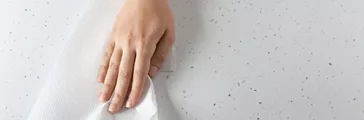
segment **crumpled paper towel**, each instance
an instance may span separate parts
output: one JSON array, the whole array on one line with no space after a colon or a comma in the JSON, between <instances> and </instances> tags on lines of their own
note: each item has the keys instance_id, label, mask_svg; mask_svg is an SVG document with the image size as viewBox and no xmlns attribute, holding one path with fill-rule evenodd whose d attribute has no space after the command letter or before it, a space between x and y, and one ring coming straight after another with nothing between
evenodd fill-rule
<instances>
[{"instance_id":1,"label":"crumpled paper towel","mask_svg":"<svg viewBox=\"0 0 364 120\"><path fill-rule=\"evenodd\" d=\"M115 114L108 113L108 109L109 102L105 103L101 103L98 99L99 92L102 88L102 85L96 81L97 73L100 61L103 54L105 44L112 29L113 24L122 4L122 0L95 0L94 4L79 22L78 26L68 40L58 60L55 64L53 69L49 73L49 77L30 113L27 120L158 120L157 109L157 105L155 96L153 83L150 77L145 86L141 102L134 109L122 109L122 112ZM162 71L170 71L174 69L173 49Z\"/></svg>"}]
</instances>

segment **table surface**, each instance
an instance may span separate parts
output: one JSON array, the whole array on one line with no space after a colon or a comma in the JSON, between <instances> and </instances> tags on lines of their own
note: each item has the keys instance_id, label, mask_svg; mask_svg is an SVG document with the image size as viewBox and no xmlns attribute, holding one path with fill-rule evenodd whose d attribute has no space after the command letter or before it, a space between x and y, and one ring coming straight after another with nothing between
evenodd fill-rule
<instances>
[{"instance_id":1,"label":"table surface","mask_svg":"<svg viewBox=\"0 0 364 120\"><path fill-rule=\"evenodd\" d=\"M177 37L176 41L177 53L177 68L175 72L167 73L161 73L156 79L158 100L170 104L171 108L160 111L175 111L177 116L184 120L314 120L364 120L364 13L363 0L234 0L170 0L170 5L175 14ZM0 0L0 7L0 74L0 120L21 120L26 119L47 76L47 72L51 67L65 41L77 24L91 0Z\"/></svg>"}]
</instances>

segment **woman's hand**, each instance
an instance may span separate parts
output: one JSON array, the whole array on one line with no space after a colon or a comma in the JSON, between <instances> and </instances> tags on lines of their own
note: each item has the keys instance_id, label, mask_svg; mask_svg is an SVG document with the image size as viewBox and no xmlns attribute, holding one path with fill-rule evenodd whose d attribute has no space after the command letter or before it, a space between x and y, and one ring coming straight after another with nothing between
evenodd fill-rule
<instances>
[{"instance_id":1,"label":"woman's hand","mask_svg":"<svg viewBox=\"0 0 364 120\"><path fill-rule=\"evenodd\" d=\"M111 100L111 103L108 110L113 113L117 113L124 104L128 109L138 104L140 98L143 90L144 84L147 79L147 75L154 76L159 70L174 42L174 22L173 15L168 5L168 0L126 0L118 16L111 35L111 38L106 48L104 57L101 64L98 77L99 82L103 83L103 89L100 94L100 100L104 102ZM111 99L111 97L114 92L114 95Z\"/></svg>"}]
</instances>

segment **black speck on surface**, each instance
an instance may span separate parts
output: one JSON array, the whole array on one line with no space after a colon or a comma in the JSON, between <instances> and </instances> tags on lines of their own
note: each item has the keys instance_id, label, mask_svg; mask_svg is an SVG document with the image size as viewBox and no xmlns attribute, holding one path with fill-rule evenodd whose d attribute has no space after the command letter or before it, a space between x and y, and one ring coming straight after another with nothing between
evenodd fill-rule
<instances>
[{"instance_id":1,"label":"black speck on surface","mask_svg":"<svg viewBox=\"0 0 364 120\"><path fill-rule=\"evenodd\" d=\"M238 81L237 85L240 86L240 83Z\"/></svg>"},{"instance_id":2,"label":"black speck on surface","mask_svg":"<svg viewBox=\"0 0 364 120\"><path fill-rule=\"evenodd\" d=\"M229 97L231 97L231 94L228 94Z\"/></svg>"},{"instance_id":3,"label":"black speck on surface","mask_svg":"<svg viewBox=\"0 0 364 120\"><path fill-rule=\"evenodd\" d=\"M27 76L24 76L25 79Z\"/></svg>"},{"instance_id":4,"label":"black speck on surface","mask_svg":"<svg viewBox=\"0 0 364 120\"><path fill-rule=\"evenodd\" d=\"M192 68L194 68L194 66L189 67Z\"/></svg>"},{"instance_id":5,"label":"black speck on surface","mask_svg":"<svg viewBox=\"0 0 364 120\"><path fill-rule=\"evenodd\" d=\"M329 63L330 66L332 66L332 63Z\"/></svg>"},{"instance_id":6,"label":"black speck on surface","mask_svg":"<svg viewBox=\"0 0 364 120\"><path fill-rule=\"evenodd\" d=\"M28 96L28 94L25 95Z\"/></svg>"},{"instance_id":7,"label":"black speck on surface","mask_svg":"<svg viewBox=\"0 0 364 120\"><path fill-rule=\"evenodd\" d=\"M213 22L214 20L215 19L211 19L210 22Z\"/></svg>"},{"instance_id":8,"label":"black speck on surface","mask_svg":"<svg viewBox=\"0 0 364 120\"><path fill-rule=\"evenodd\" d=\"M216 106L216 103L214 103L213 106Z\"/></svg>"},{"instance_id":9,"label":"black speck on surface","mask_svg":"<svg viewBox=\"0 0 364 120\"><path fill-rule=\"evenodd\" d=\"M184 89L183 91L184 95L186 92Z\"/></svg>"},{"instance_id":10,"label":"black speck on surface","mask_svg":"<svg viewBox=\"0 0 364 120\"><path fill-rule=\"evenodd\" d=\"M262 102L259 102L259 104L262 104Z\"/></svg>"},{"instance_id":11,"label":"black speck on surface","mask_svg":"<svg viewBox=\"0 0 364 120\"><path fill-rule=\"evenodd\" d=\"M356 99L357 98L353 98L354 102Z\"/></svg>"},{"instance_id":12,"label":"black speck on surface","mask_svg":"<svg viewBox=\"0 0 364 120\"><path fill-rule=\"evenodd\" d=\"M308 78L309 77L304 78L307 80Z\"/></svg>"}]
</instances>

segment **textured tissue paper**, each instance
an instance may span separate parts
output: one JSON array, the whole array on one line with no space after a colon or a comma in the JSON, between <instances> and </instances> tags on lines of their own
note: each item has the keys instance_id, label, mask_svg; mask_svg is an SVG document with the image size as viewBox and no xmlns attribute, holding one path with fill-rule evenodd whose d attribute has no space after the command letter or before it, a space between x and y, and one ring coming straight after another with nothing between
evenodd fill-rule
<instances>
[{"instance_id":1,"label":"textured tissue paper","mask_svg":"<svg viewBox=\"0 0 364 120\"><path fill-rule=\"evenodd\" d=\"M123 1L119 0L96 0L93 5L82 18L79 23L78 26L68 40L59 58L50 72L47 80L27 120L158 120L158 110L155 96L153 83L150 77L144 88L143 97L139 104L133 109L122 109L122 112L116 114L112 114L107 111L109 103L101 103L98 99L99 92L102 88L102 84L98 83L96 80L99 63L103 54L104 47L112 28L114 22ZM174 69L173 49L162 71L168 71Z\"/></svg>"}]
</instances>

